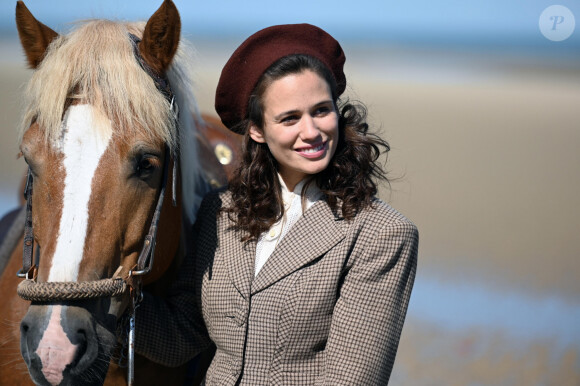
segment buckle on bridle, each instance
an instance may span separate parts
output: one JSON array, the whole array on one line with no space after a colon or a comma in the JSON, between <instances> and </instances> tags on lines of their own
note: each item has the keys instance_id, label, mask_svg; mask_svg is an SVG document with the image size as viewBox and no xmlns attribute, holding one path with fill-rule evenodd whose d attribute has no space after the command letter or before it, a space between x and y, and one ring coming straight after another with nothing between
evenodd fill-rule
<instances>
[{"instance_id":1,"label":"buckle on bridle","mask_svg":"<svg viewBox=\"0 0 580 386\"><path fill-rule=\"evenodd\" d=\"M27 280L31 280L36 281L37 277L38 269L36 265L34 265L30 267L30 268L27 272L23 272L23 268L17 272L17 277L26 279Z\"/></svg>"}]
</instances>

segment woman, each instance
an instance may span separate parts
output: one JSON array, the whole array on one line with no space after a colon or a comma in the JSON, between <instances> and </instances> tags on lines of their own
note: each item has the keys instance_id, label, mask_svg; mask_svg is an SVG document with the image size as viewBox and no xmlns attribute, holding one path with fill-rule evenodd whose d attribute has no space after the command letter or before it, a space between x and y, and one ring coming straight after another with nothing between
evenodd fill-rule
<instances>
[{"instance_id":1,"label":"woman","mask_svg":"<svg viewBox=\"0 0 580 386\"><path fill-rule=\"evenodd\" d=\"M344 54L338 42L321 29L307 24L273 26L253 34L236 50L222 71L216 94L216 109L226 127L244 135L243 159L237 175L226 191L208 195L200 208L194 234L196 250L187 261L167 303L147 296L138 311L139 336L136 350L151 359L172 366L182 364L213 343L217 351L205 377L207 385L310 384L387 384L390 376L415 275L418 238L417 227L391 207L374 197L377 191L375 179L386 179L377 161L381 147L388 151L387 143L367 132L364 109L349 103L338 109L338 97L345 91Z\"/></svg>"}]
</instances>

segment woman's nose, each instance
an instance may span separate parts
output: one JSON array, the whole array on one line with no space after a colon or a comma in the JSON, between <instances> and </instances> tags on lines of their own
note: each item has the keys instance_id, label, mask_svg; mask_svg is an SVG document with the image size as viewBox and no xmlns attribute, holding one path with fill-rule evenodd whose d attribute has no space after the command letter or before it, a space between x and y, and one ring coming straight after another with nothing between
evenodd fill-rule
<instances>
[{"instance_id":1,"label":"woman's nose","mask_svg":"<svg viewBox=\"0 0 580 386\"><path fill-rule=\"evenodd\" d=\"M304 115L301 130L301 140L311 140L315 139L320 136L320 131L317 126L314 118L308 115Z\"/></svg>"}]
</instances>

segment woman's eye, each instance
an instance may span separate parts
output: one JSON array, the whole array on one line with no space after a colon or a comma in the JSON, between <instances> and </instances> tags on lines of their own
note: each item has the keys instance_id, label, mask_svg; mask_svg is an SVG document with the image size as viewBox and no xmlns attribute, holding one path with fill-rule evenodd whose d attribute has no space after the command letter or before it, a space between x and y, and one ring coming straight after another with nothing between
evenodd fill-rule
<instances>
[{"instance_id":1,"label":"woman's eye","mask_svg":"<svg viewBox=\"0 0 580 386\"><path fill-rule=\"evenodd\" d=\"M325 115L330 112L330 109L328 107L324 106L325 107L320 107L315 110L315 115L317 116L321 116Z\"/></svg>"},{"instance_id":2,"label":"woman's eye","mask_svg":"<svg viewBox=\"0 0 580 386\"><path fill-rule=\"evenodd\" d=\"M286 124L292 123L298 120L299 118L297 116L293 115L285 117L280 121L283 123L288 123Z\"/></svg>"}]
</instances>

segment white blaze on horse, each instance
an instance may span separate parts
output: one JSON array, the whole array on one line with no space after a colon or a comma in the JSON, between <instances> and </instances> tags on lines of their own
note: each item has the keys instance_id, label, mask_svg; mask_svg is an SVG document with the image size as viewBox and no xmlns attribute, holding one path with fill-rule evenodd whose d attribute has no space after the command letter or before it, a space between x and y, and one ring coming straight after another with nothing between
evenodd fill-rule
<instances>
[{"instance_id":1,"label":"white blaze on horse","mask_svg":"<svg viewBox=\"0 0 580 386\"><path fill-rule=\"evenodd\" d=\"M198 114L192 90L190 47L180 40L180 18L174 3L166 0L147 23L125 23L97 20L81 23L69 35L60 35L36 20L22 2L18 2L16 16L18 31L29 64L35 71L26 89L27 103L22 128L20 150L29 167L27 187L28 207L24 243L23 281L19 287L19 294L32 302L20 326L22 354L34 383L41 385L79 385L106 384L125 384L125 375L116 364L109 365L111 357L123 350L118 347L122 316L144 284L149 291L161 293L167 287L188 247L186 237L180 237L190 229L202 196L210 187L208 181L225 183L225 173L215 158L206 157L208 143L216 142L201 135L208 132ZM136 384L180 383L185 369L166 371L137 357ZM0 366L0 377L7 379L8 366Z\"/></svg>"}]
</instances>

